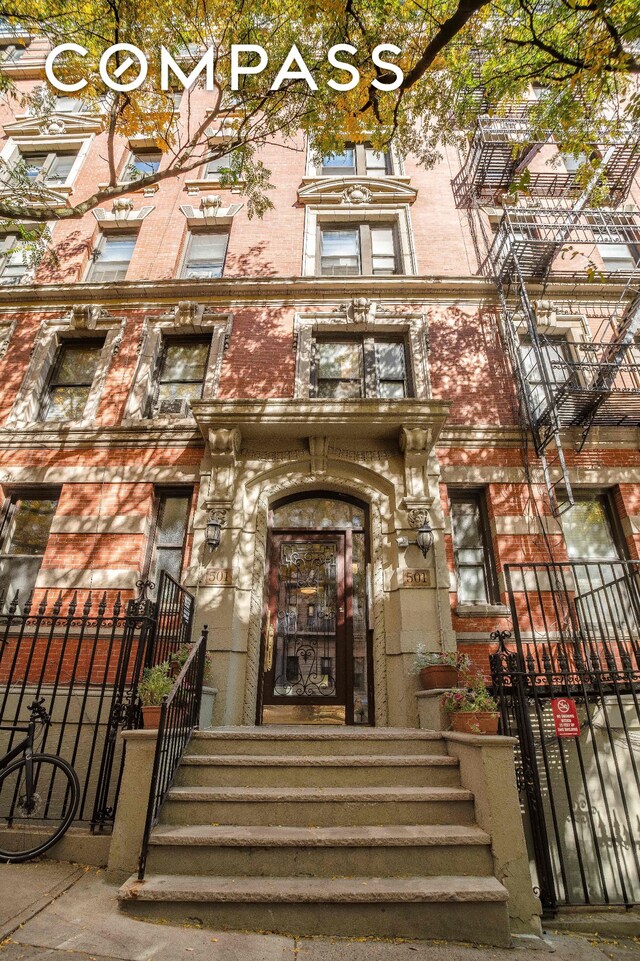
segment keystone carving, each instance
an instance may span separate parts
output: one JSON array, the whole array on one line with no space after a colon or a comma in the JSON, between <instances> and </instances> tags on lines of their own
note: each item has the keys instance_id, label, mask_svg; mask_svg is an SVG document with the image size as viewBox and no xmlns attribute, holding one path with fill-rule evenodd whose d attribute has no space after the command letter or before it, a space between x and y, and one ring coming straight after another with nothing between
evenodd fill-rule
<instances>
[{"instance_id":1,"label":"keystone carving","mask_svg":"<svg viewBox=\"0 0 640 961\"><path fill-rule=\"evenodd\" d=\"M200 323L204 310L204 305L191 301L180 301L176 306L174 312L174 322L179 326L196 325Z\"/></svg>"},{"instance_id":2,"label":"keystone carving","mask_svg":"<svg viewBox=\"0 0 640 961\"><path fill-rule=\"evenodd\" d=\"M325 436L310 436L308 439L311 461L310 467L312 473L324 473L327 469L327 461L329 445L329 439Z\"/></svg>"},{"instance_id":3,"label":"keystone carving","mask_svg":"<svg viewBox=\"0 0 640 961\"><path fill-rule=\"evenodd\" d=\"M366 186L357 184L352 184L345 189L342 193L342 203L346 205L357 205L370 204L372 197L372 193Z\"/></svg>"},{"instance_id":4,"label":"keystone carving","mask_svg":"<svg viewBox=\"0 0 640 961\"><path fill-rule=\"evenodd\" d=\"M202 210L206 213L213 213L222 207L222 199L217 195L207 195L202 198L201 205Z\"/></svg>"},{"instance_id":5,"label":"keystone carving","mask_svg":"<svg viewBox=\"0 0 640 961\"><path fill-rule=\"evenodd\" d=\"M105 311L96 305L88 304L80 304L72 306L69 318L69 324L72 329L83 330L91 330L95 329L99 320L105 316Z\"/></svg>"},{"instance_id":6,"label":"keystone carving","mask_svg":"<svg viewBox=\"0 0 640 961\"><path fill-rule=\"evenodd\" d=\"M66 132L66 125L60 118L53 118L40 125L39 129L41 134L47 136L53 136L64 135Z\"/></svg>"}]
</instances>

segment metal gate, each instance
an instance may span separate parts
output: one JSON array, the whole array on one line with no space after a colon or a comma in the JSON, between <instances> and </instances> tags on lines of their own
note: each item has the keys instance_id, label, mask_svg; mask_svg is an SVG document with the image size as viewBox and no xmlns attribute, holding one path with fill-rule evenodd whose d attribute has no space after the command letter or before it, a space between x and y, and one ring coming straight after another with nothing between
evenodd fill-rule
<instances>
[{"instance_id":1,"label":"metal gate","mask_svg":"<svg viewBox=\"0 0 640 961\"><path fill-rule=\"evenodd\" d=\"M45 591L36 604L32 598L19 607L18 597L0 614L0 726L0 755L10 748L15 738L8 727L26 721L30 701L41 696L52 719L40 749L63 757L75 767L82 789L77 821L94 829L107 827L114 819L123 761L120 731L139 725L138 684L145 666L160 663L190 639L193 611L193 597L164 571L160 578L157 602L146 599L148 584L139 583L140 597L123 603L118 593L109 605L106 592L96 596L89 593L80 605L75 593L65 605L60 594L53 602Z\"/></svg>"},{"instance_id":2,"label":"metal gate","mask_svg":"<svg viewBox=\"0 0 640 961\"><path fill-rule=\"evenodd\" d=\"M493 686L501 708L502 732L518 738L517 774L525 816L525 828L537 875L538 892L545 910L551 912L564 905L634 905L640 902L640 863L637 842L640 824L640 561L598 562L550 564L512 564L504 568L515 633L497 632L498 651L490 656ZM554 719L555 699L568 699L577 710L580 733L563 731Z\"/></svg>"}]
</instances>

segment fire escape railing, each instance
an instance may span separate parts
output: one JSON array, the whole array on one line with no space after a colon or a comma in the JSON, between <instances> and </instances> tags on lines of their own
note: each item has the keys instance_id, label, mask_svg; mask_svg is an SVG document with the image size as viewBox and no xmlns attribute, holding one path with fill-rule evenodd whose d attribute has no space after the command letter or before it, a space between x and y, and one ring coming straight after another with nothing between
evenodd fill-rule
<instances>
[{"instance_id":1,"label":"fire escape railing","mask_svg":"<svg viewBox=\"0 0 640 961\"><path fill-rule=\"evenodd\" d=\"M632 205L621 207L640 165L640 130L627 125L616 142L602 138L599 161L583 184L583 171L533 172L529 166L543 145L553 146L553 135L539 122L543 111L535 101L509 106L503 114L478 116L467 157L452 184L457 205L477 209L480 203L500 204L512 185L521 196L505 206L481 270L495 279L502 306L501 332L513 369L525 426L530 430L541 465L553 514L558 515L574 503L561 434L565 427L581 428L580 446L584 443L593 424L625 426L640 425L640 384L635 339L640 327L640 297L628 297L640 275L632 251L640 250L640 212ZM598 324L582 316L572 300L564 311L566 323L574 328L571 341L561 352L544 338L545 325L539 323L538 306L529 294L529 284L544 285L551 279L576 281L581 273L583 279L627 285L617 304L607 304ZM602 270L589 258L597 245L626 245L630 257L613 271ZM581 330L585 344L576 343L575 328ZM595 194L604 207L593 203ZM607 288L600 288L605 303Z\"/></svg>"}]
</instances>

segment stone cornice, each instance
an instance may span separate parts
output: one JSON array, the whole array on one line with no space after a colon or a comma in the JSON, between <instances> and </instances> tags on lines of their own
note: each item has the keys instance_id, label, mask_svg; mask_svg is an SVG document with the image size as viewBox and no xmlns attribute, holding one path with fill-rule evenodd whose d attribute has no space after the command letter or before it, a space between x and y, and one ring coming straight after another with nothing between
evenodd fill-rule
<instances>
[{"instance_id":1,"label":"stone cornice","mask_svg":"<svg viewBox=\"0 0 640 961\"><path fill-rule=\"evenodd\" d=\"M203 447L203 441L200 433L192 422L172 425L165 420L160 424L154 424L149 421L140 421L140 425L134 427L130 425L109 427L98 426L48 427L42 423L21 430L0 428L0 449L16 449L45 450L143 448Z\"/></svg>"},{"instance_id":2,"label":"stone cornice","mask_svg":"<svg viewBox=\"0 0 640 961\"><path fill-rule=\"evenodd\" d=\"M370 399L335 401L312 399L278 399L274 400L213 400L192 402L192 410L204 437L210 439L213 432L238 432L238 447L241 439L250 442L279 437L292 441L314 437L331 438L348 436L371 443L392 441L399 444L401 432L419 430L428 435L429 445L435 443L449 413L451 404L447 401L407 399L388 401Z\"/></svg>"},{"instance_id":3,"label":"stone cornice","mask_svg":"<svg viewBox=\"0 0 640 961\"><path fill-rule=\"evenodd\" d=\"M254 302L314 304L324 301L332 302L361 297L407 303L437 304L447 300L475 304L500 306L497 291L493 279L477 276L403 275L366 277L233 277L199 281L178 279L151 281L135 281L106 284L77 283L69 284L43 284L0 286L0 306L3 310L18 309L67 307L78 302L92 303L100 305L161 306L183 300L201 301L211 305L218 303L226 305ZM633 293L618 285L600 285L586 282L554 283L549 281L543 293L547 299L571 297L595 303ZM543 295L542 289L529 284L529 293L533 299Z\"/></svg>"}]
</instances>

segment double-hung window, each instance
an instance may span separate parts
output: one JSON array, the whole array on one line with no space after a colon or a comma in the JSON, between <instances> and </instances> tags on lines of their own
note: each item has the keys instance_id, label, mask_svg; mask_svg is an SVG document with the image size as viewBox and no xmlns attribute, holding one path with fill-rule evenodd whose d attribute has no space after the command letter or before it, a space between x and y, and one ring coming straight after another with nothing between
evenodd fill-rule
<instances>
[{"instance_id":1,"label":"double-hung window","mask_svg":"<svg viewBox=\"0 0 640 961\"><path fill-rule=\"evenodd\" d=\"M191 489L177 488L157 491L154 506L154 528L147 565L147 576L158 588L161 571L165 571L177 581L180 579L183 563L192 493Z\"/></svg>"},{"instance_id":2,"label":"double-hung window","mask_svg":"<svg viewBox=\"0 0 640 961\"><path fill-rule=\"evenodd\" d=\"M548 407L547 390L554 397L571 376L572 370L570 363L569 343L563 335L555 336L540 336L538 340L538 351L537 355L531 339L525 338L520 343L520 356L533 407L534 417L542 416Z\"/></svg>"},{"instance_id":3,"label":"double-hung window","mask_svg":"<svg viewBox=\"0 0 640 961\"><path fill-rule=\"evenodd\" d=\"M133 150L130 155L125 170L124 180L129 181L134 181L146 176L157 173L162 159L162 154L160 151L146 150Z\"/></svg>"},{"instance_id":4,"label":"double-hung window","mask_svg":"<svg viewBox=\"0 0 640 961\"><path fill-rule=\"evenodd\" d=\"M40 419L44 421L73 421L82 419L95 378L104 344L104 338L63 341L58 349L40 409Z\"/></svg>"},{"instance_id":5,"label":"double-hung window","mask_svg":"<svg viewBox=\"0 0 640 961\"><path fill-rule=\"evenodd\" d=\"M396 228L394 224L364 224L350 226L320 226L318 234L318 249L317 254L321 274L329 276L352 275L384 275L401 273Z\"/></svg>"},{"instance_id":6,"label":"double-hung window","mask_svg":"<svg viewBox=\"0 0 640 961\"><path fill-rule=\"evenodd\" d=\"M0 593L5 601L10 603L18 590L19 609L23 609L30 593L34 589L45 551L53 518L57 507L59 491L47 489L35 489L12 493L4 504L0 552Z\"/></svg>"},{"instance_id":7,"label":"double-hung window","mask_svg":"<svg viewBox=\"0 0 640 961\"><path fill-rule=\"evenodd\" d=\"M66 184L77 157L77 153L61 152L52 152L48 153L27 153L20 155L27 178L35 183L43 184L49 187L58 187Z\"/></svg>"},{"instance_id":8,"label":"double-hung window","mask_svg":"<svg viewBox=\"0 0 640 961\"><path fill-rule=\"evenodd\" d=\"M222 172L226 172L232 170L232 154L228 153L210 160L205 166L203 174L203 179L208 180L218 180Z\"/></svg>"},{"instance_id":9,"label":"double-hung window","mask_svg":"<svg viewBox=\"0 0 640 961\"><path fill-rule=\"evenodd\" d=\"M136 243L136 235L107 234L103 238L95 254L86 279L91 282L106 283L120 281L125 279L129 265Z\"/></svg>"},{"instance_id":10,"label":"double-hung window","mask_svg":"<svg viewBox=\"0 0 640 961\"><path fill-rule=\"evenodd\" d=\"M212 232L195 233L190 236L182 274L183 278L196 279L209 279L222 277L223 273L229 236L227 232L218 231Z\"/></svg>"},{"instance_id":11,"label":"double-hung window","mask_svg":"<svg viewBox=\"0 0 640 961\"><path fill-rule=\"evenodd\" d=\"M29 256L29 246L28 242L19 238L15 235L6 235L0 243L0 285L13 285L21 283L30 269Z\"/></svg>"},{"instance_id":12,"label":"double-hung window","mask_svg":"<svg viewBox=\"0 0 640 961\"><path fill-rule=\"evenodd\" d=\"M151 413L176 413L185 412L185 406L190 401L202 397L211 346L211 337L165 338L160 358L155 391L152 398Z\"/></svg>"},{"instance_id":13,"label":"double-hung window","mask_svg":"<svg viewBox=\"0 0 640 961\"><path fill-rule=\"evenodd\" d=\"M342 399L372 397L385 398L403 398L411 394L405 345L402 340L381 337L365 336L358 338L330 339L318 338L315 343L311 379L311 395L319 398L332 399Z\"/></svg>"},{"instance_id":14,"label":"double-hung window","mask_svg":"<svg viewBox=\"0 0 640 961\"><path fill-rule=\"evenodd\" d=\"M390 175L393 171L390 152L386 150L378 151L369 144L360 144L346 143L342 152L323 156L321 166L321 175L334 177L347 176L371 176L378 177Z\"/></svg>"},{"instance_id":15,"label":"double-hung window","mask_svg":"<svg viewBox=\"0 0 640 961\"><path fill-rule=\"evenodd\" d=\"M450 491L451 524L452 528L454 557L457 577L457 596L459 604L490 604L499 602L499 596L485 499L482 491L465 491Z\"/></svg>"}]
</instances>

